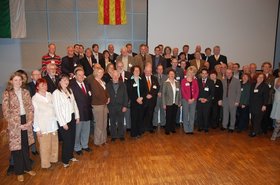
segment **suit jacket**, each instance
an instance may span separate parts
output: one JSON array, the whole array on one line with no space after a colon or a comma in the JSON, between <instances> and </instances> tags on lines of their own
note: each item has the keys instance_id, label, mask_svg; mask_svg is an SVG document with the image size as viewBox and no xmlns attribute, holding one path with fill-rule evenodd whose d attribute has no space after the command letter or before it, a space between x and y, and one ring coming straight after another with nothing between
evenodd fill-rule
<instances>
[{"instance_id":1,"label":"suit jacket","mask_svg":"<svg viewBox=\"0 0 280 185\"><path fill-rule=\"evenodd\" d=\"M135 65L134 62L134 58L132 56L128 56L128 61L127 66L124 66L125 71L126 71L130 72L130 68ZM119 55L116 59L116 61L122 61L123 56L121 55Z\"/></svg>"},{"instance_id":2,"label":"suit jacket","mask_svg":"<svg viewBox=\"0 0 280 185\"><path fill-rule=\"evenodd\" d=\"M160 87L159 92L162 93L162 90L163 84L167 79L168 78L167 75L163 74L162 73L161 78L159 78L159 74L156 74L154 75L157 79Z\"/></svg>"},{"instance_id":3,"label":"suit jacket","mask_svg":"<svg viewBox=\"0 0 280 185\"><path fill-rule=\"evenodd\" d=\"M205 62L207 61L203 60L200 60L200 67L198 68L197 64L195 59L194 59L190 61L190 66L192 66L196 67L198 71L197 70L197 74L200 74L201 70L201 69L205 68Z\"/></svg>"},{"instance_id":4,"label":"suit jacket","mask_svg":"<svg viewBox=\"0 0 280 185\"><path fill-rule=\"evenodd\" d=\"M92 92L91 100L91 104L94 105L106 105L107 101L108 101L109 95L107 89L104 89L99 82L95 79L93 75L89 75L86 80L90 86L91 94Z\"/></svg>"},{"instance_id":5,"label":"suit jacket","mask_svg":"<svg viewBox=\"0 0 280 185\"><path fill-rule=\"evenodd\" d=\"M209 64L210 64L209 68L209 72L210 71L214 70L215 66L216 65L221 63L221 62L225 64L227 64L227 57L223 55L220 55L218 59L219 60L216 60L214 55L211 55L208 60Z\"/></svg>"},{"instance_id":6,"label":"suit jacket","mask_svg":"<svg viewBox=\"0 0 280 185\"><path fill-rule=\"evenodd\" d=\"M106 65L105 58L103 58L99 60L99 63L104 70L106 70ZM115 63L113 63L113 62L110 58L109 61L109 62L114 64L115 67ZM96 62L95 61L95 63L96 63Z\"/></svg>"},{"instance_id":7,"label":"suit jacket","mask_svg":"<svg viewBox=\"0 0 280 185\"><path fill-rule=\"evenodd\" d=\"M20 124L21 126L20 109L20 104L17 96L15 92L13 90L11 91L4 91L2 99L2 107L3 115L5 119L8 123L8 127L7 127L9 139L9 147L10 151L22 150L21 139L21 131ZM22 89L22 95L23 105L26 112L26 120L27 124L29 122L33 123L34 116L33 111L33 107L30 95L27 89ZM28 145L30 145L34 143L34 138L33 134L32 127L28 127L27 131L28 135Z\"/></svg>"},{"instance_id":8,"label":"suit jacket","mask_svg":"<svg viewBox=\"0 0 280 185\"><path fill-rule=\"evenodd\" d=\"M98 53L98 58L99 62L103 57L103 54L102 53ZM93 56L97 62L97 59L93 53Z\"/></svg>"},{"instance_id":9,"label":"suit jacket","mask_svg":"<svg viewBox=\"0 0 280 185\"><path fill-rule=\"evenodd\" d=\"M57 89L58 83L58 76L55 76L55 84L48 74L47 75L43 77L47 82L48 90L47 91L51 93L52 93Z\"/></svg>"},{"instance_id":10,"label":"suit jacket","mask_svg":"<svg viewBox=\"0 0 280 185\"><path fill-rule=\"evenodd\" d=\"M134 64L140 66L142 73L144 68L144 67L146 64L147 63L153 64L152 63L152 59L151 55L147 54L145 55L145 59L142 59L142 58L141 54L139 54L135 56L134 59Z\"/></svg>"},{"instance_id":11,"label":"suit jacket","mask_svg":"<svg viewBox=\"0 0 280 185\"><path fill-rule=\"evenodd\" d=\"M138 97L137 88L138 87L133 84L136 84L135 80L132 77L128 80L127 85L128 97L129 97L131 104L131 106L139 106L139 105L136 101ZM145 79L141 78L141 79L139 78L140 97L143 97L143 102L142 106L145 102L145 98L144 98L147 94L147 89L145 83Z\"/></svg>"},{"instance_id":12,"label":"suit jacket","mask_svg":"<svg viewBox=\"0 0 280 185\"><path fill-rule=\"evenodd\" d=\"M266 106L268 104L268 100L269 88L267 84L263 82L256 88L256 83L253 83L251 87L250 94L250 101L249 108L251 113L260 113L261 111L262 106Z\"/></svg>"},{"instance_id":13,"label":"suit jacket","mask_svg":"<svg viewBox=\"0 0 280 185\"><path fill-rule=\"evenodd\" d=\"M163 84L162 95L162 102L163 106L168 106L173 105L173 90L171 84L167 79ZM178 81L174 82L176 83L176 91L175 100L175 104L179 106L180 104L181 106L181 97L180 82Z\"/></svg>"},{"instance_id":14,"label":"suit jacket","mask_svg":"<svg viewBox=\"0 0 280 185\"><path fill-rule=\"evenodd\" d=\"M198 101L200 98L204 98L208 100L207 102L209 103L210 102L213 100L215 93L215 88L214 83L211 79L207 78L206 82L205 87L203 87L202 78L199 78L198 80L199 92Z\"/></svg>"},{"instance_id":15,"label":"suit jacket","mask_svg":"<svg viewBox=\"0 0 280 185\"><path fill-rule=\"evenodd\" d=\"M204 53L199 53L201 54L201 58L202 60L206 60L206 57ZM195 59L195 55L194 57L195 53L193 53L192 55L191 53L189 60L191 60Z\"/></svg>"},{"instance_id":16,"label":"suit jacket","mask_svg":"<svg viewBox=\"0 0 280 185\"><path fill-rule=\"evenodd\" d=\"M222 81L223 89L223 101L227 98L228 98L229 104L231 106L232 106L236 103L239 103L241 94L241 87L240 80L236 79L237 78L232 77L230 84L229 82L228 93L228 97L227 96L226 98L227 92L227 79L223 79Z\"/></svg>"},{"instance_id":17,"label":"suit jacket","mask_svg":"<svg viewBox=\"0 0 280 185\"><path fill-rule=\"evenodd\" d=\"M92 116L91 101L91 90L89 86L86 82L84 82L84 86L86 91L86 93L85 95L81 88L81 87L76 80L77 79L72 79L70 82L70 88L72 89L77 105L79 112L80 117L80 121L87 121L92 120Z\"/></svg>"},{"instance_id":18,"label":"suit jacket","mask_svg":"<svg viewBox=\"0 0 280 185\"><path fill-rule=\"evenodd\" d=\"M275 77L271 74L269 74L265 81L267 84L269 88L268 100L268 104L270 105L273 104L274 92L275 92L274 87Z\"/></svg>"},{"instance_id":19,"label":"suit jacket","mask_svg":"<svg viewBox=\"0 0 280 185\"><path fill-rule=\"evenodd\" d=\"M116 94L113 85L113 81L110 81L106 86L110 99L110 103L108 105L109 112L116 109L120 110L124 107L128 107L128 98L126 85L123 82L119 81L119 86Z\"/></svg>"},{"instance_id":20,"label":"suit jacket","mask_svg":"<svg viewBox=\"0 0 280 185\"><path fill-rule=\"evenodd\" d=\"M214 82L215 88L214 99L212 100L216 102L222 100L223 98L223 85L221 81L222 80L217 79L215 83Z\"/></svg>"},{"instance_id":21,"label":"suit jacket","mask_svg":"<svg viewBox=\"0 0 280 185\"><path fill-rule=\"evenodd\" d=\"M164 57L160 55L158 61L157 65L156 62L156 56L154 55L152 55L152 71L154 75L156 73L156 69L159 64L161 64L162 65L164 70L165 70L167 66L166 65L166 61Z\"/></svg>"},{"instance_id":22,"label":"suit jacket","mask_svg":"<svg viewBox=\"0 0 280 185\"><path fill-rule=\"evenodd\" d=\"M92 74L93 72L92 66L90 64L87 58L88 57L85 57L81 59L79 63L83 68L85 72L85 76L88 76ZM91 57L92 65L98 62L96 60L92 55Z\"/></svg>"},{"instance_id":23,"label":"suit jacket","mask_svg":"<svg viewBox=\"0 0 280 185\"><path fill-rule=\"evenodd\" d=\"M73 61L70 62L70 60L68 56L66 56L62 58L61 69L62 73L68 74L73 73L74 73L75 66L76 67L79 63L79 58L75 56L73 56Z\"/></svg>"},{"instance_id":24,"label":"suit jacket","mask_svg":"<svg viewBox=\"0 0 280 185\"><path fill-rule=\"evenodd\" d=\"M115 53L111 54L113 55L110 54L110 57L111 61L114 65L115 67L116 65L116 59L119 55Z\"/></svg>"},{"instance_id":25,"label":"suit jacket","mask_svg":"<svg viewBox=\"0 0 280 185\"><path fill-rule=\"evenodd\" d=\"M36 86L34 82L32 81L28 83L28 89L30 93L31 97L33 97L35 95L36 91Z\"/></svg>"},{"instance_id":26,"label":"suit jacket","mask_svg":"<svg viewBox=\"0 0 280 185\"><path fill-rule=\"evenodd\" d=\"M147 99L145 95L145 97L144 98L146 99L145 102L146 106L148 104L152 104L152 106L155 106L156 104L157 99L157 95L160 89L159 83L158 82L157 77L156 77L152 75L151 76L151 87L149 91L148 84L148 83L145 75L143 73L142 78L145 82L146 87L147 91L147 94L146 95L148 94L152 95L152 98L151 99Z\"/></svg>"}]
</instances>

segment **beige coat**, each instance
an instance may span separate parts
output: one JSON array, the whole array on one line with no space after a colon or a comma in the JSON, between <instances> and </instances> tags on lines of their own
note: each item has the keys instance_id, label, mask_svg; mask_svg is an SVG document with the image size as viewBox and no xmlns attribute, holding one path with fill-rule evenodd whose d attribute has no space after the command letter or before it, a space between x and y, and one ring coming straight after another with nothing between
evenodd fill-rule
<instances>
[{"instance_id":1,"label":"beige coat","mask_svg":"<svg viewBox=\"0 0 280 185\"><path fill-rule=\"evenodd\" d=\"M8 123L8 128L9 143L9 147L10 151L22 150L21 149L21 131L20 124L21 126L20 111L20 105L17 96L14 91L6 91L3 93L2 104L2 108L4 117ZM24 89L22 89L22 98L26 114L26 119L27 123L30 122L34 123L33 122L33 108L32 104L31 97L28 91ZM33 144L34 142L32 127L30 126L28 130L27 129L28 135L28 141L29 145Z\"/></svg>"}]
</instances>

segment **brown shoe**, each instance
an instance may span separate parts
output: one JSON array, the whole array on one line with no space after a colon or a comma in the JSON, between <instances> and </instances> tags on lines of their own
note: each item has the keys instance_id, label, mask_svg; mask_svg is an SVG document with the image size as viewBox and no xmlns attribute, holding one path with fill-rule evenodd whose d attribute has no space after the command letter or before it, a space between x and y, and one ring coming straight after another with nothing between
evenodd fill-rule
<instances>
[{"instance_id":1,"label":"brown shoe","mask_svg":"<svg viewBox=\"0 0 280 185\"><path fill-rule=\"evenodd\" d=\"M18 175L17 178L18 181L20 182L24 182L24 176L22 175Z\"/></svg>"},{"instance_id":2,"label":"brown shoe","mask_svg":"<svg viewBox=\"0 0 280 185\"><path fill-rule=\"evenodd\" d=\"M26 171L24 172L30 175L33 176L37 175L36 174L36 172L31 170L30 171Z\"/></svg>"}]
</instances>

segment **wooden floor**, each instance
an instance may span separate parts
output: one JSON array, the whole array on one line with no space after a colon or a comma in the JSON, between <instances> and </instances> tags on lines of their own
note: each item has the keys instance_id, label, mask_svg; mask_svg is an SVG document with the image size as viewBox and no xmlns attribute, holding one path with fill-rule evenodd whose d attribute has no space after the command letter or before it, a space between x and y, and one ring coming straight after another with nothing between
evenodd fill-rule
<instances>
[{"instance_id":1,"label":"wooden floor","mask_svg":"<svg viewBox=\"0 0 280 185\"><path fill-rule=\"evenodd\" d=\"M228 133L224 131L216 130L212 130L207 134L203 132L197 132L193 135L187 135L183 133L182 128L178 128L177 133L168 136L164 134L163 130L158 131L154 134L146 133L142 138L135 140L127 136L125 142L117 141L113 143L109 141L107 145L103 147L93 147L92 140L90 145L93 149L92 153L86 153L82 156L78 156L79 162L72 163L68 169L63 168L61 163L56 164L52 169L46 170L40 169L40 161L39 157L32 157L35 161L34 169L37 173L36 177L25 176L25 183L16 182L16 175L6 176L6 169L8 165L9 152L7 147L1 148L0 157L0 184L10 185L17 184L47 185L80 184L84 184L137 185L144 185L155 184L166 185L170 184L217 185L280 185L280 139L274 142L270 141L270 135L266 135L255 138L249 138L246 133Z\"/></svg>"}]
</instances>

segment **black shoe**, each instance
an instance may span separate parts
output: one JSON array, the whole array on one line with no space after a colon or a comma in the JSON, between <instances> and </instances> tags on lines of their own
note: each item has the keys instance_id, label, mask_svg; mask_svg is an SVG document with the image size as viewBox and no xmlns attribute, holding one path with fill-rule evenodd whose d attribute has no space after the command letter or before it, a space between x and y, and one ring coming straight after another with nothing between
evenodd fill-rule
<instances>
[{"instance_id":1,"label":"black shoe","mask_svg":"<svg viewBox=\"0 0 280 185\"><path fill-rule=\"evenodd\" d=\"M177 132L174 130L170 132L175 133Z\"/></svg>"},{"instance_id":2,"label":"black shoe","mask_svg":"<svg viewBox=\"0 0 280 185\"><path fill-rule=\"evenodd\" d=\"M7 176L12 175L14 172L14 165L9 165L8 169L7 170Z\"/></svg>"},{"instance_id":3,"label":"black shoe","mask_svg":"<svg viewBox=\"0 0 280 185\"><path fill-rule=\"evenodd\" d=\"M153 130L148 131L151 133L155 133L155 131Z\"/></svg>"},{"instance_id":4,"label":"black shoe","mask_svg":"<svg viewBox=\"0 0 280 185\"><path fill-rule=\"evenodd\" d=\"M111 140L113 143L116 139L115 138L111 138Z\"/></svg>"},{"instance_id":5,"label":"black shoe","mask_svg":"<svg viewBox=\"0 0 280 185\"><path fill-rule=\"evenodd\" d=\"M166 131L165 134L167 135L171 135L169 134L171 133Z\"/></svg>"},{"instance_id":6,"label":"black shoe","mask_svg":"<svg viewBox=\"0 0 280 185\"><path fill-rule=\"evenodd\" d=\"M153 129L157 129L157 126L153 126Z\"/></svg>"},{"instance_id":7,"label":"black shoe","mask_svg":"<svg viewBox=\"0 0 280 185\"><path fill-rule=\"evenodd\" d=\"M207 133L210 131L207 129L204 130L206 134Z\"/></svg>"},{"instance_id":8,"label":"black shoe","mask_svg":"<svg viewBox=\"0 0 280 185\"><path fill-rule=\"evenodd\" d=\"M227 129L223 127L222 128L221 126L221 130L224 131Z\"/></svg>"},{"instance_id":9,"label":"black shoe","mask_svg":"<svg viewBox=\"0 0 280 185\"><path fill-rule=\"evenodd\" d=\"M81 150L77 151L76 152L77 155L82 155L83 154Z\"/></svg>"},{"instance_id":10,"label":"black shoe","mask_svg":"<svg viewBox=\"0 0 280 185\"><path fill-rule=\"evenodd\" d=\"M165 129L165 126L159 126L164 129Z\"/></svg>"},{"instance_id":11,"label":"black shoe","mask_svg":"<svg viewBox=\"0 0 280 185\"><path fill-rule=\"evenodd\" d=\"M198 132L201 132L203 130L200 128L199 127Z\"/></svg>"},{"instance_id":12,"label":"black shoe","mask_svg":"<svg viewBox=\"0 0 280 185\"><path fill-rule=\"evenodd\" d=\"M191 132L186 132L187 135L193 135L195 133Z\"/></svg>"},{"instance_id":13,"label":"black shoe","mask_svg":"<svg viewBox=\"0 0 280 185\"><path fill-rule=\"evenodd\" d=\"M125 141L125 138L123 137L120 138L121 141Z\"/></svg>"},{"instance_id":14,"label":"black shoe","mask_svg":"<svg viewBox=\"0 0 280 185\"><path fill-rule=\"evenodd\" d=\"M32 150L32 154L35 155L39 155L39 152L38 151L34 151L34 153Z\"/></svg>"},{"instance_id":15,"label":"black shoe","mask_svg":"<svg viewBox=\"0 0 280 185\"><path fill-rule=\"evenodd\" d=\"M256 133L254 132L252 132L248 135L251 137L255 137L256 135Z\"/></svg>"},{"instance_id":16,"label":"black shoe","mask_svg":"<svg viewBox=\"0 0 280 185\"><path fill-rule=\"evenodd\" d=\"M229 133L233 133L234 132L233 129L229 129L228 132Z\"/></svg>"},{"instance_id":17,"label":"black shoe","mask_svg":"<svg viewBox=\"0 0 280 185\"><path fill-rule=\"evenodd\" d=\"M92 150L92 149L88 147L89 148L83 148L81 149L87 152L91 152Z\"/></svg>"}]
</instances>

